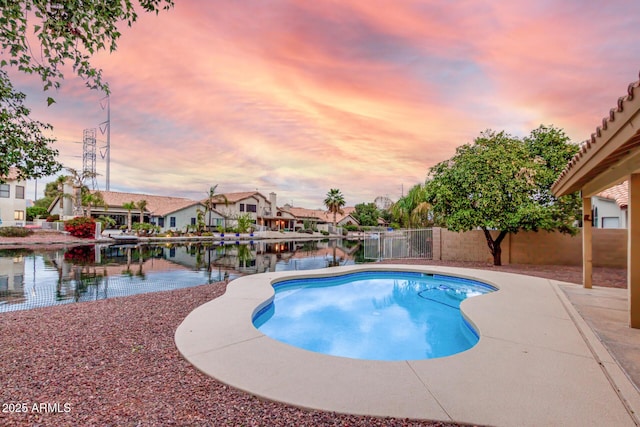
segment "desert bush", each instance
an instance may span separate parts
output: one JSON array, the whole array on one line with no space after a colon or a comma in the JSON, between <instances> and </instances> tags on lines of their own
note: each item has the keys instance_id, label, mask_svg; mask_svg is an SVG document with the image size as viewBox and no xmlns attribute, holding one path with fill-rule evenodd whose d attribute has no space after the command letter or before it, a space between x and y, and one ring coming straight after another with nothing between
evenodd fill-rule
<instances>
[{"instance_id":1,"label":"desert bush","mask_svg":"<svg viewBox=\"0 0 640 427\"><path fill-rule=\"evenodd\" d=\"M27 228L10 226L8 227L0 227L0 237L26 237L32 235L33 231Z\"/></svg>"}]
</instances>

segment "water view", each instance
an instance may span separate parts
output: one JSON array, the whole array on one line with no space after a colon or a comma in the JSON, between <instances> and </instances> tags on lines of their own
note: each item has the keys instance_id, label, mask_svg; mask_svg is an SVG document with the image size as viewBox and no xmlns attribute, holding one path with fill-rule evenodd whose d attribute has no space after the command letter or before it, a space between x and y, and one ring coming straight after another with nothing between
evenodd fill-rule
<instances>
[{"instance_id":1,"label":"water view","mask_svg":"<svg viewBox=\"0 0 640 427\"><path fill-rule=\"evenodd\" d=\"M362 247L358 241L340 240L325 241L297 241L259 242L244 244L224 244L202 243L151 245L92 245L53 250L0 249L0 312L4 312L160 291L178 289L237 278L244 275L287 270L307 270L362 262Z\"/></svg>"}]
</instances>

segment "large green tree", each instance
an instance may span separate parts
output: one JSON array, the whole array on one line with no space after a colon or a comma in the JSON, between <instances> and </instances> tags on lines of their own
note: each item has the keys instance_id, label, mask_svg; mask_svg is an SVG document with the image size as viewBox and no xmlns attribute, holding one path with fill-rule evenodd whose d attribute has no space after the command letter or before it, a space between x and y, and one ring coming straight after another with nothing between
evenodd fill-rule
<instances>
[{"instance_id":1,"label":"large green tree","mask_svg":"<svg viewBox=\"0 0 640 427\"><path fill-rule=\"evenodd\" d=\"M61 166L56 159L58 152L50 146L55 140L44 137L43 130L51 129L51 125L29 120L30 110L23 106L24 94L15 90L5 69L12 67L25 74L36 74L41 78L44 90L59 88L64 77L63 72L70 65L74 73L85 80L87 86L109 93L108 84L102 79L102 72L91 65L91 56L102 50L115 51L121 33L119 28L123 25L131 26L138 18L138 11L157 12L173 7L173 0L98 0L94 1L76 0L0 0L0 153L0 181L11 167L16 167L21 179L36 178L52 174L60 170ZM49 96L48 105L55 101Z\"/></svg>"},{"instance_id":2,"label":"large green tree","mask_svg":"<svg viewBox=\"0 0 640 427\"><path fill-rule=\"evenodd\" d=\"M552 127L541 126L524 139L515 138L503 132L485 131L472 143L458 147L453 157L432 167L425 185L426 199L432 206L435 213L439 215L447 228L453 231L466 231L479 228L483 231L495 265L501 265L501 242L510 233L516 233L521 230L557 230L568 233L574 233L578 230L573 225L579 205L576 195L558 199L551 194L550 187L560 171L577 150L577 146L571 144L563 131Z\"/></svg>"},{"instance_id":3,"label":"large green tree","mask_svg":"<svg viewBox=\"0 0 640 427\"><path fill-rule=\"evenodd\" d=\"M375 203L361 203L355 205L355 210L352 215L358 220L358 223L362 226L376 226L378 223L378 219L380 215L377 207Z\"/></svg>"},{"instance_id":4,"label":"large green tree","mask_svg":"<svg viewBox=\"0 0 640 427\"><path fill-rule=\"evenodd\" d=\"M59 171L61 167L55 159L59 152L50 146L55 140L45 136L45 132L52 129L51 125L30 119L30 109L24 106L25 94L15 91L4 70L0 69L0 154L0 183L6 182L4 177L8 176L10 168L15 167L18 173L18 179L23 180L51 175Z\"/></svg>"}]
</instances>

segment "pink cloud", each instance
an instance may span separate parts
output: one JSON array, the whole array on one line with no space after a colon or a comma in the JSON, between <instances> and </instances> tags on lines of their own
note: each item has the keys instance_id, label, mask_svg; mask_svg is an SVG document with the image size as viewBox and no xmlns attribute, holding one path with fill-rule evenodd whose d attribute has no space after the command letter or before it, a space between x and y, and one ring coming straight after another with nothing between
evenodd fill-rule
<instances>
[{"instance_id":1,"label":"pink cloud","mask_svg":"<svg viewBox=\"0 0 640 427\"><path fill-rule=\"evenodd\" d=\"M472 141L483 129L492 128L523 136L542 123L564 127L576 141L588 136L638 72L633 60L640 52L630 35L640 6L619 1L605 7L574 1L515 2L467 1L452 2L396 1L376 2L351 0L324 2L292 1L268 2L257 1L179 2L173 11L158 16L146 15L132 29L125 29L116 54L95 57L112 89L112 184L152 189L167 194L203 191L218 182L228 191L257 188L267 193L282 190L287 197L317 205L330 186L341 188L355 203L372 200L378 193L398 197L402 183L408 188L425 177L429 167L453 155L457 146ZM74 81L65 83L58 108L39 112L52 120L61 139L79 138L81 130L104 117L93 94ZM65 155L78 147L66 144Z\"/></svg>"}]
</instances>

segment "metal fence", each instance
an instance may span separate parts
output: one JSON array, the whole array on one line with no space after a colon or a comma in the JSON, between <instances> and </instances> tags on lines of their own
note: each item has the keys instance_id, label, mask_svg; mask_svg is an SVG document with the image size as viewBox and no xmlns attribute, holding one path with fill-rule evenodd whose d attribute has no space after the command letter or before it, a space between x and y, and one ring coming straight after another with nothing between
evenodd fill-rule
<instances>
[{"instance_id":1,"label":"metal fence","mask_svg":"<svg viewBox=\"0 0 640 427\"><path fill-rule=\"evenodd\" d=\"M391 230L369 233L365 236L364 243L364 257L367 259L374 259L378 260L389 259L410 258L433 259L433 253L432 249L433 245L432 229L395 230Z\"/></svg>"}]
</instances>

